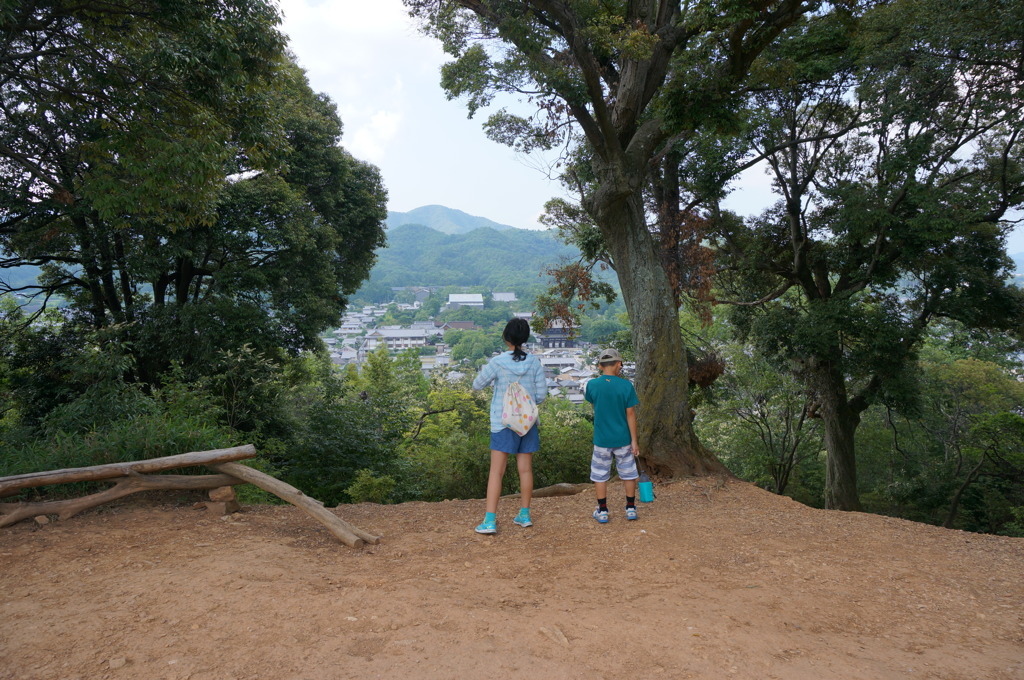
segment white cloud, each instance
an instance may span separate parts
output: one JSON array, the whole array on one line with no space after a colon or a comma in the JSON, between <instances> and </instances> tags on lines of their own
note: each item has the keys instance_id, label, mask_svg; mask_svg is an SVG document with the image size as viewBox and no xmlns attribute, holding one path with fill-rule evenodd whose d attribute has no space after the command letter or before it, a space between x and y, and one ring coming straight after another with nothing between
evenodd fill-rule
<instances>
[{"instance_id":1,"label":"white cloud","mask_svg":"<svg viewBox=\"0 0 1024 680\"><path fill-rule=\"evenodd\" d=\"M369 116L369 122L358 127L344 146L356 157L379 165L385 160L388 146L395 138L398 133L403 117L401 113L386 111L378 111Z\"/></svg>"},{"instance_id":2,"label":"white cloud","mask_svg":"<svg viewBox=\"0 0 1024 680\"><path fill-rule=\"evenodd\" d=\"M419 33L400 0L280 0L284 17L283 30L289 35L291 48L307 71L313 88L330 95L337 105L344 125L343 145L357 157L380 166L393 210L407 211L425 204L438 203L515 226L533 229L547 199L564 193L558 183L546 179L543 162L521 161L512 150L487 140L480 126L485 114L468 121L463 103L447 101L439 85L439 67L446 59L438 42ZM769 179L759 167L744 174L725 204L741 214L756 214L773 201ZM1010 237L1009 252L1024 252L1024 227L1018 227Z\"/></svg>"},{"instance_id":3,"label":"white cloud","mask_svg":"<svg viewBox=\"0 0 1024 680\"><path fill-rule=\"evenodd\" d=\"M381 170L392 210L407 211L423 205L438 203L518 227L536 228L536 218L547 198L560 193L560 186L520 161L512 150L487 140L481 127L484 115L468 121L464 104L447 100L441 88L439 71L446 58L438 42L419 33L400 0L357 1L353 0L282 0L283 29L290 38L290 47L307 73L313 89L327 94L336 102L344 127L342 145L356 157L376 164Z\"/></svg>"}]
</instances>

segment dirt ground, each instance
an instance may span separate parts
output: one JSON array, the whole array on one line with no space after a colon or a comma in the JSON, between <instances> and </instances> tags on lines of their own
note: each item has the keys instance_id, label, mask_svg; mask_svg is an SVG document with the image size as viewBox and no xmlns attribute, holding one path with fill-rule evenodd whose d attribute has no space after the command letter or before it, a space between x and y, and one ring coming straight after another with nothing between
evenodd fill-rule
<instances>
[{"instance_id":1,"label":"dirt ground","mask_svg":"<svg viewBox=\"0 0 1024 680\"><path fill-rule=\"evenodd\" d=\"M61 522L38 526L30 520L0 531L0 677L4 680L70 679L317 680L388 678L608 678L736 678L793 680L915 678L982 680L1024 679L1024 539L976 535L877 516L816 510L736 481L697 480L657 486L657 500L640 506L640 520L628 523L614 503L611 523L599 526L591 519L592 493L534 501L534 526L525 530L510 523L518 501L502 499L497 536L478 536L471 529L482 517L482 501L341 506L338 515L385 538L381 544L354 551L339 544L318 524L293 507L246 506L243 513L221 519L191 506L196 497L139 495Z\"/></svg>"}]
</instances>

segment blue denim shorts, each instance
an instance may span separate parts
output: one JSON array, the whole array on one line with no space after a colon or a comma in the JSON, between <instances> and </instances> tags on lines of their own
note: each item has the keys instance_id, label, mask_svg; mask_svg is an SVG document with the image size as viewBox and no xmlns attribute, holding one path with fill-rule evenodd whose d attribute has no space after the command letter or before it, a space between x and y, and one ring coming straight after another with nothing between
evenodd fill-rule
<instances>
[{"instance_id":1,"label":"blue denim shorts","mask_svg":"<svg viewBox=\"0 0 1024 680\"><path fill-rule=\"evenodd\" d=\"M539 431L538 426L536 422L525 435L520 436L507 427L498 432L492 432L490 436L490 449L510 454L525 453L533 453L539 450Z\"/></svg>"}]
</instances>

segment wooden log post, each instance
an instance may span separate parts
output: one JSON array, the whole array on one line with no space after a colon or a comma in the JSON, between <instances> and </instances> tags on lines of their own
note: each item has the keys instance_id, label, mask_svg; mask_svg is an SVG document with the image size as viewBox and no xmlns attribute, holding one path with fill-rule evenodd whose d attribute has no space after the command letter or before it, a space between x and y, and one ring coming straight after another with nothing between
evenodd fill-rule
<instances>
[{"instance_id":1,"label":"wooden log post","mask_svg":"<svg viewBox=\"0 0 1024 680\"><path fill-rule=\"evenodd\" d=\"M6 496L21 489L69 482L96 481L128 476L130 473L142 474L211 463L228 462L251 458L257 455L255 448L251 444L236 447L198 452L194 452L159 458L124 462L80 468L75 468L24 474L0 478L0 497Z\"/></svg>"},{"instance_id":2,"label":"wooden log post","mask_svg":"<svg viewBox=\"0 0 1024 680\"><path fill-rule=\"evenodd\" d=\"M240 463L228 462L226 463L206 463L207 467L252 484L273 494L294 505L311 517L322 523L336 538L349 547L360 548L366 543L378 544L381 538L352 525L325 508L322 503L306 495L298 489L288 484Z\"/></svg>"},{"instance_id":3,"label":"wooden log post","mask_svg":"<svg viewBox=\"0 0 1024 680\"><path fill-rule=\"evenodd\" d=\"M131 472L126 478L117 481L114 486L101 492L78 498L55 501L12 503L0 503L0 527L5 527L27 518L41 515L58 514L60 520L65 520L84 510L112 501L139 491L159 489L164 490L211 489L243 483L238 479L225 474L209 475L141 475Z\"/></svg>"}]
</instances>

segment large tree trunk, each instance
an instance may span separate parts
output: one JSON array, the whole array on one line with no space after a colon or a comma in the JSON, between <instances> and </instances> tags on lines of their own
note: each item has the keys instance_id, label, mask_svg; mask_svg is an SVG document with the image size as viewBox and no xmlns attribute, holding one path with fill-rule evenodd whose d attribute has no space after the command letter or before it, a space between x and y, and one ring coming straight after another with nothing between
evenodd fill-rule
<instances>
[{"instance_id":1,"label":"large tree trunk","mask_svg":"<svg viewBox=\"0 0 1024 680\"><path fill-rule=\"evenodd\" d=\"M657 245L648 229L640 193L636 192L626 200L603 205L592 205L594 216L603 233L613 259L631 324L637 367L635 382L640 403L638 410L638 436L643 467L650 473L668 477L729 473L719 460L700 443L692 428L693 415L689 404L687 359L671 286L658 254Z\"/></svg>"},{"instance_id":2,"label":"large tree trunk","mask_svg":"<svg viewBox=\"0 0 1024 680\"><path fill-rule=\"evenodd\" d=\"M985 457L982 456L977 465L970 471L962 484L960 485L951 501L949 510L943 524L944 528L953 528L958 512L960 503L964 494L967 489L977 478L979 473L985 462Z\"/></svg>"},{"instance_id":3,"label":"large tree trunk","mask_svg":"<svg viewBox=\"0 0 1024 680\"><path fill-rule=\"evenodd\" d=\"M856 511L861 509L857 487L855 444L855 433L860 421L860 413L849 402L844 378L832 362L824 361L811 368L812 384L820 402L820 414L824 425L827 456L826 462L825 507L829 509Z\"/></svg>"}]
</instances>

